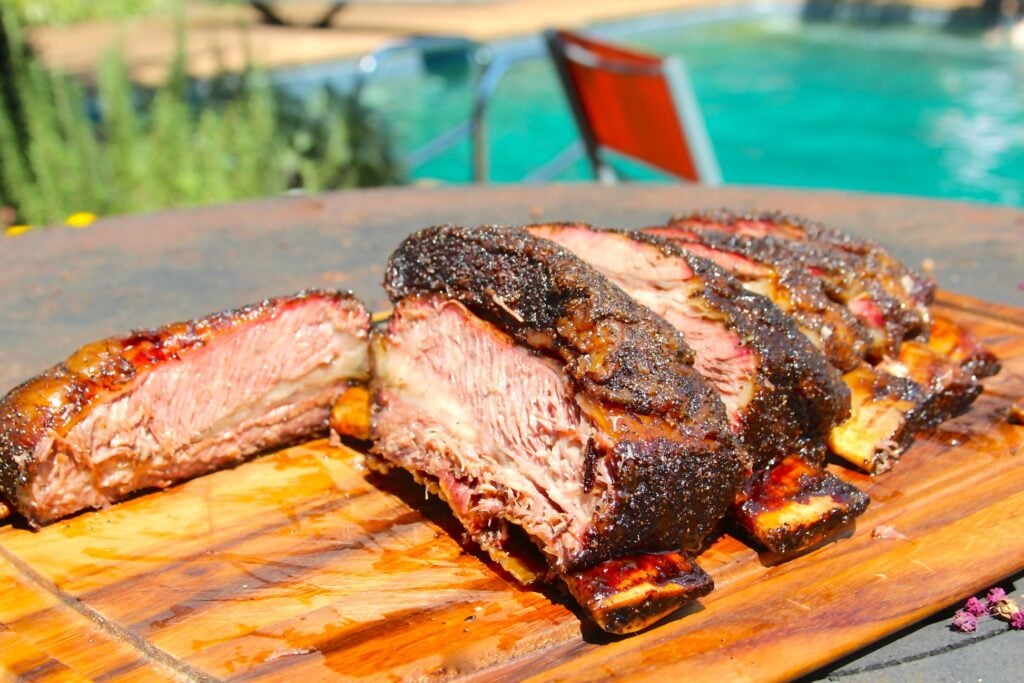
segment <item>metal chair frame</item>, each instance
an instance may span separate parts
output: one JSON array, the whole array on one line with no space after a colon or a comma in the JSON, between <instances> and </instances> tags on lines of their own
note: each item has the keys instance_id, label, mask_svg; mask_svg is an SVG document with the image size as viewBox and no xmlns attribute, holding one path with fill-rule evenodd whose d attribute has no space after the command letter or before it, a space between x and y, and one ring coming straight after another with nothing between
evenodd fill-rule
<instances>
[{"instance_id":1,"label":"metal chair frame","mask_svg":"<svg viewBox=\"0 0 1024 683\"><path fill-rule=\"evenodd\" d=\"M495 55L485 46L459 36L410 36L385 45L359 59L351 94L357 101L368 82L376 73L382 63L403 52L426 53L436 50L464 49L471 63L479 67L470 116L446 130L408 155L406 163L413 167L432 159L468 137L472 144L471 178L476 182L488 182L490 173L490 160L487 115L491 100L507 73L521 64L544 56L542 49L530 49L516 53ZM720 172L685 70L677 58L666 58L656 65L639 65L608 59L574 45L568 45L563 58L550 49L552 30L544 33L557 72L564 85L568 66L566 60L624 75L661 76L669 83L675 104L702 181L706 184L720 184ZM571 89L565 90L582 139L568 145L552 159L530 172L523 182L536 183L552 180L582 156L587 156L597 178L605 182L617 182L619 175L604 157L605 153L596 139L582 112L582 105Z\"/></svg>"}]
</instances>

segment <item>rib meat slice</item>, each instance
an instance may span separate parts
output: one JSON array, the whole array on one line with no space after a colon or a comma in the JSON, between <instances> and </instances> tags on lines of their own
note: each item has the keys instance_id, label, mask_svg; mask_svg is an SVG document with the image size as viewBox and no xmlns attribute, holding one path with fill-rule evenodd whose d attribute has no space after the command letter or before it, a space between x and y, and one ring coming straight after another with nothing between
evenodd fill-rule
<instances>
[{"instance_id":1,"label":"rib meat slice","mask_svg":"<svg viewBox=\"0 0 1024 683\"><path fill-rule=\"evenodd\" d=\"M722 212L695 215L644 231L671 239L683 248L712 259L744 280L745 286L764 293L795 318L803 332L820 345L834 365L842 370L852 397L851 418L833 430L828 440L833 453L869 472L884 471L911 444L916 432L962 411L981 391L973 376L999 367L979 343L954 325L933 322L923 304L932 297L932 282L916 275L871 242L858 240L813 224L772 214L757 218ZM871 325L847 325L852 307L844 313L838 286L821 268L809 267L807 259L786 257L787 250L809 247L830 250L841 257L831 259L832 266L846 262L851 274L865 272L856 260L863 257L888 276L879 278L889 289L902 288L902 301L894 294L887 305L901 311L892 325L875 319L873 331L888 330L883 348L877 347L878 337L858 333ZM934 342L902 341L902 336L888 334L896 329L902 335L925 324L943 334ZM876 283L871 294L883 300L882 285ZM959 356L943 354L944 349L958 348ZM872 359L877 366L870 366L864 359Z\"/></svg>"},{"instance_id":2,"label":"rib meat slice","mask_svg":"<svg viewBox=\"0 0 1024 683\"><path fill-rule=\"evenodd\" d=\"M35 527L84 509L105 506L143 489L158 488L237 462L258 451L326 433L330 406L352 384L368 380L367 338L370 319L364 307L349 294L309 291L182 323L107 339L84 346L62 363L11 391L0 404L0 492Z\"/></svg>"},{"instance_id":3,"label":"rib meat slice","mask_svg":"<svg viewBox=\"0 0 1024 683\"><path fill-rule=\"evenodd\" d=\"M708 237L702 232L681 225L670 225L646 228L643 232L663 237L672 241L690 253L710 259L740 280L745 288L767 297L789 316L810 341L823 352L833 365L844 372L853 369L862 363L871 342L871 335L861 322L845 307L829 297L821 280L805 270L774 266L770 261L760 259L759 255L748 256L726 244Z\"/></svg>"},{"instance_id":4,"label":"rib meat slice","mask_svg":"<svg viewBox=\"0 0 1024 683\"><path fill-rule=\"evenodd\" d=\"M715 387L725 404L731 426L758 466L788 455L801 455L820 462L826 434L849 416L849 392L839 373L769 299L744 289L742 284L711 261L692 254L666 240L649 235L596 229L580 224L531 225L530 233L555 241L587 261L636 300L675 326L695 353L695 368Z\"/></svg>"},{"instance_id":5,"label":"rib meat slice","mask_svg":"<svg viewBox=\"0 0 1024 683\"><path fill-rule=\"evenodd\" d=\"M927 307L934 299L935 283L933 278L923 276L891 256L879 244L793 216L776 213L742 215L718 212L687 217L684 222L705 220L711 229L764 241L755 245L781 241L796 255L815 254L814 274L840 292L838 298L850 302L859 300L889 301L877 313L885 317L885 325L891 330L902 330L904 339L918 339L893 346L899 350L876 359L879 371L898 377L909 377L921 390L911 421L916 429L928 428L966 409L981 391L975 379L998 372L998 361L971 334L946 318L936 320Z\"/></svg>"},{"instance_id":6,"label":"rib meat slice","mask_svg":"<svg viewBox=\"0 0 1024 683\"><path fill-rule=\"evenodd\" d=\"M778 266L770 259L755 253L736 252L729 243L708 238L706 232L681 224L647 228L643 231L670 239L681 248L713 260L741 280L748 289L763 293L793 318L803 333L824 352L833 365L844 372L843 380L849 388L851 399L851 417L832 429L826 441L836 455L869 472L884 468L912 442L915 431L911 412L918 404L921 394L909 381L888 376L867 364L864 359L872 340L866 329L846 308L829 297L821 280L805 270Z\"/></svg>"},{"instance_id":7,"label":"rib meat slice","mask_svg":"<svg viewBox=\"0 0 1024 683\"><path fill-rule=\"evenodd\" d=\"M875 243L849 237L844 240L840 233L794 218L773 214L753 216L722 211L711 213L700 213L673 219L668 226L676 231L677 238L683 237L737 253L770 265L781 272L803 272L819 278L828 296L843 305L858 318L869 334L868 356L874 360L897 353L903 338L927 337L930 315L927 306L933 295L934 285L901 264Z\"/></svg>"},{"instance_id":8,"label":"rib meat slice","mask_svg":"<svg viewBox=\"0 0 1024 683\"><path fill-rule=\"evenodd\" d=\"M583 224L530 225L530 233L555 241L590 263L635 299L672 324L695 351L695 368L717 389L725 404L731 426L750 455L753 465L742 494L730 511L737 525L762 546L780 554L796 551L818 542L865 510L868 497L820 469L827 434L849 416L849 391L838 372L779 309L765 297L745 290L741 283L712 262L692 254L666 240L642 233L595 229ZM784 489L762 485L798 468L801 484ZM830 504L826 507L820 494L810 506L807 501L810 489L831 491Z\"/></svg>"},{"instance_id":9,"label":"rib meat slice","mask_svg":"<svg viewBox=\"0 0 1024 683\"><path fill-rule=\"evenodd\" d=\"M776 212L751 213L743 214L722 210L710 212L702 212L683 217L683 221L703 222L717 230L758 238L770 237L814 244L826 249L838 250L863 259L865 268L875 277L881 287L927 319L928 312L920 309L933 301L935 292L935 279L920 274L893 257L877 242L863 238L810 221L805 218Z\"/></svg>"},{"instance_id":10,"label":"rib meat slice","mask_svg":"<svg viewBox=\"0 0 1024 683\"><path fill-rule=\"evenodd\" d=\"M405 241L389 260L385 285L396 307L390 322L372 338L374 465L404 467L444 498L474 541L521 579L560 577L602 627L618 633L636 630L711 588L710 580L679 551L696 551L722 519L747 467L734 443L720 399L692 367L693 353L671 327L632 300L593 269L558 246L517 229L437 227L421 231ZM510 556L522 535L540 551L545 569L539 574ZM666 571L644 572L654 565Z\"/></svg>"}]
</instances>

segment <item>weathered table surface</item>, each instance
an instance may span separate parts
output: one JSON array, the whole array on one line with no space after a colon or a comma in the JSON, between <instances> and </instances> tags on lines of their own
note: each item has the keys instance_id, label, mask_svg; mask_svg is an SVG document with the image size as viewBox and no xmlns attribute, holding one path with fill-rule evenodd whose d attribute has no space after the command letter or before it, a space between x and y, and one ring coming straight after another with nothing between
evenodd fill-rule
<instances>
[{"instance_id":1,"label":"weathered table surface","mask_svg":"<svg viewBox=\"0 0 1024 683\"><path fill-rule=\"evenodd\" d=\"M1008 306L1024 306L1024 211L991 206L893 197L732 187L551 185L542 187L502 186L426 190L390 189L290 198L105 220L83 230L55 229L0 240L0 392L61 359L84 342L135 327L151 326L312 286L352 289L374 309L386 305L379 283L385 257L405 235L424 225L447 222L467 224L578 220L608 225L639 226L662 221L673 213L705 208L774 209L799 213L883 242L898 256L918 267L926 260L934 267L941 288ZM974 642L957 653L956 667L965 675L952 670L939 653L951 644L962 645L953 634L936 635L935 628L926 626L830 671L832 675L869 681L872 670L900 678L982 675L986 680L1011 679L1015 666L1024 665L1024 648L1016 644L992 650L991 640ZM885 651L899 652L891 658L917 661L916 668L886 667ZM7 566L9 584L31 586L32 579Z\"/></svg>"}]
</instances>

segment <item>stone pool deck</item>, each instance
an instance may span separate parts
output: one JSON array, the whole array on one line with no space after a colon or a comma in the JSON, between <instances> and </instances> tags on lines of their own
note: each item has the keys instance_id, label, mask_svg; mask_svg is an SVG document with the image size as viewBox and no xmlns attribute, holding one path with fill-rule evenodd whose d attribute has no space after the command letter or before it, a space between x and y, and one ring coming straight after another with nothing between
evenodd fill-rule
<instances>
[{"instance_id":1,"label":"stone pool deck","mask_svg":"<svg viewBox=\"0 0 1024 683\"><path fill-rule=\"evenodd\" d=\"M261 66L271 68L332 61L362 55L399 36L413 34L457 34L482 41L532 33L554 26L570 28L596 23L670 11L725 6L766 6L764 0L589 0L585 2L552 2L548 0L405 0L354 0L334 16L329 29L302 26L274 26L261 23L258 14L244 3L188 3L184 16L187 33L188 69L195 76L204 77L222 70L240 70L250 57ZM176 17L159 15L135 20L84 23L65 27L43 27L32 30L30 40L48 65L89 78L103 54L112 49L122 49L135 79L149 85L160 82L175 51ZM301 0L278 4L286 18L302 21L322 16L330 2ZM899 4L949 10L979 0L900 0ZM802 3L797 0L775 0L769 4L782 6ZM888 0L874 0L878 5L888 4Z\"/></svg>"}]
</instances>

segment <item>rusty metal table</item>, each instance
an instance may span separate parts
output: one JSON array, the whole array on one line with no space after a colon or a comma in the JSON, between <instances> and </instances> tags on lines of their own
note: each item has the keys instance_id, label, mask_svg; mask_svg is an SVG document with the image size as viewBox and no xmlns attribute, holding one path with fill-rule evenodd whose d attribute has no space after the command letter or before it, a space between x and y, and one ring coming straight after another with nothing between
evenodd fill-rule
<instances>
[{"instance_id":1,"label":"rusty metal table","mask_svg":"<svg viewBox=\"0 0 1024 683\"><path fill-rule=\"evenodd\" d=\"M423 226L440 223L478 224L573 220L628 227L661 222L673 213L706 208L775 209L798 213L882 242L910 265L933 264L940 287L1005 305L1024 306L1024 210L986 205L846 193L734 187L714 189L673 185L624 185L612 187L577 185L467 187L428 189L385 189L277 199L103 220L86 229L56 228L0 239L0 386L4 390L62 359L84 342L136 327L150 326L309 287L351 289L374 309L387 305L380 283L384 259L404 236ZM1014 680L1024 664L1024 647L1001 636L959 641L936 619L813 676L853 680L998 679Z\"/></svg>"}]
</instances>

